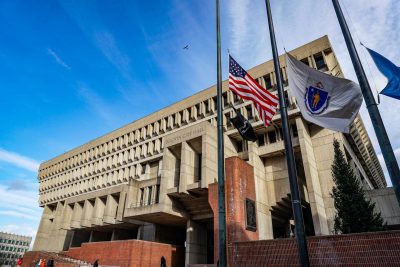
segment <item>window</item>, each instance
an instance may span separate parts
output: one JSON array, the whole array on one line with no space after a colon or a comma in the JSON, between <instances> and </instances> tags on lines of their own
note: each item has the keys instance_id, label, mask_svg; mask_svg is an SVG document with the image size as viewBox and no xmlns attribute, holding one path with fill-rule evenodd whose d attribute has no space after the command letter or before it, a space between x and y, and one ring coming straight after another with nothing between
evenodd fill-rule
<instances>
[{"instance_id":1,"label":"window","mask_svg":"<svg viewBox=\"0 0 400 267\"><path fill-rule=\"evenodd\" d=\"M253 118L252 106L251 105L247 105L249 106L246 106L247 115L247 119L250 120L254 119Z\"/></svg>"},{"instance_id":2,"label":"window","mask_svg":"<svg viewBox=\"0 0 400 267\"><path fill-rule=\"evenodd\" d=\"M265 84L266 89L269 90L267 89L272 89L273 87L270 74L267 74L263 76L263 77Z\"/></svg>"},{"instance_id":3,"label":"window","mask_svg":"<svg viewBox=\"0 0 400 267\"><path fill-rule=\"evenodd\" d=\"M272 131L268 132L268 137L269 143L275 143L276 141L276 135L275 131Z\"/></svg>"},{"instance_id":4,"label":"window","mask_svg":"<svg viewBox=\"0 0 400 267\"><path fill-rule=\"evenodd\" d=\"M259 146L263 146L265 143L265 139L264 134L259 134L261 135L257 135L257 141Z\"/></svg>"},{"instance_id":5,"label":"window","mask_svg":"<svg viewBox=\"0 0 400 267\"><path fill-rule=\"evenodd\" d=\"M236 141L235 143L236 149L238 153L241 152L243 152L243 145L241 139L240 141Z\"/></svg>"},{"instance_id":6,"label":"window","mask_svg":"<svg viewBox=\"0 0 400 267\"><path fill-rule=\"evenodd\" d=\"M305 58L300 60L301 62L308 66L309 66L309 62L308 57Z\"/></svg>"},{"instance_id":7,"label":"window","mask_svg":"<svg viewBox=\"0 0 400 267\"><path fill-rule=\"evenodd\" d=\"M298 137L298 132L296 124L291 124L291 128L293 137Z\"/></svg>"},{"instance_id":8,"label":"window","mask_svg":"<svg viewBox=\"0 0 400 267\"><path fill-rule=\"evenodd\" d=\"M144 188L140 188L140 201L139 206L142 206L143 205L144 197Z\"/></svg>"},{"instance_id":9,"label":"window","mask_svg":"<svg viewBox=\"0 0 400 267\"><path fill-rule=\"evenodd\" d=\"M157 183L156 188L155 203L159 203L159 199L160 189L160 185L158 184Z\"/></svg>"},{"instance_id":10,"label":"window","mask_svg":"<svg viewBox=\"0 0 400 267\"><path fill-rule=\"evenodd\" d=\"M227 92L226 92L222 94L223 100L223 105L221 106L226 107L228 105L228 101Z\"/></svg>"},{"instance_id":11,"label":"window","mask_svg":"<svg viewBox=\"0 0 400 267\"><path fill-rule=\"evenodd\" d=\"M287 107L289 108L290 107L290 103L288 93L288 91L284 91L284 94L286 106Z\"/></svg>"},{"instance_id":12,"label":"window","mask_svg":"<svg viewBox=\"0 0 400 267\"><path fill-rule=\"evenodd\" d=\"M319 53L314 55L314 59L316 64L316 68L319 70L323 71L327 71L328 70L323 57L322 53Z\"/></svg>"},{"instance_id":13,"label":"window","mask_svg":"<svg viewBox=\"0 0 400 267\"><path fill-rule=\"evenodd\" d=\"M232 124L230 120L231 117L229 112L225 114L226 118L226 124L227 128L228 128L232 126Z\"/></svg>"},{"instance_id":14,"label":"window","mask_svg":"<svg viewBox=\"0 0 400 267\"><path fill-rule=\"evenodd\" d=\"M148 187L148 195L147 204L150 205L152 204L152 187L150 187L152 186Z\"/></svg>"}]
</instances>

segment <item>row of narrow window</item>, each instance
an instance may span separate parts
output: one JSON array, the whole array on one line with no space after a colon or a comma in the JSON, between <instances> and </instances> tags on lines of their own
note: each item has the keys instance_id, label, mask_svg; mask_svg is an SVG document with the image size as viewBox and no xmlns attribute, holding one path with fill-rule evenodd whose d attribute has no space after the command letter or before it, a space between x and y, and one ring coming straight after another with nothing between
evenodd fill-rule
<instances>
[{"instance_id":1,"label":"row of narrow window","mask_svg":"<svg viewBox=\"0 0 400 267\"><path fill-rule=\"evenodd\" d=\"M69 158L39 171L39 177L41 179L46 178L91 161L95 159L106 155L156 136L160 134L205 117L214 114L216 111L216 97L213 97L184 110L178 112L161 119L153 123L129 133L84 152ZM224 92L224 106L227 106L233 102L233 93L229 91L230 92Z\"/></svg>"},{"instance_id":2,"label":"row of narrow window","mask_svg":"<svg viewBox=\"0 0 400 267\"><path fill-rule=\"evenodd\" d=\"M0 244L9 244L16 245L25 246L29 246L29 243L24 241L17 240L7 239L0 239Z\"/></svg>"},{"instance_id":3,"label":"row of narrow window","mask_svg":"<svg viewBox=\"0 0 400 267\"><path fill-rule=\"evenodd\" d=\"M316 69L325 72L329 70L325 60L324 55L332 52L331 49L327 49L324 51L322 51L300 60L302 62L308 66ZM258 79L258 82L265 88L269 91L275 91L277 86L277 85L275 77L275 72L271 72L266 74ZM285 87L286 86L288 85L288 80L287 75L286 68L284 65L281 69L283 83Z\"/></svg>"},{"instance_id":4,"label":"row of narrow window","mask_svg":"<svg viewBox=\"0 0 400 267\"><path fill-rule=\"evenodd\" d=\"M119 150L152 137L196 120L216 112L216 96L215 96L191 107L168 116L146 126L114 139L80 154L69 158L47 168L40 170L39 177L42 179L91 161L97 158ZM300 60L305 64L323 71L326 66L323 54L324 53L320 52L309 57ZM270 91L276 90L276 83L274 82L273 73L270 73L258 78L258 82ZM241 103L243 101L230 91L223 92L223 105L226 109L231 103ZM287 80L286 67L282 67L284 85L287 85ZM251 112L247 112L249 119L252 119L255 113L252 109ZM248 111L253 108L250 104L246 109ZM230 113L227 118L227 124L229 124ZM253 118L256 120L259 118Z\"/></svg>"},{"instance_id":5,"label":"row of narrow window","mask_svg":"<svg viewBox=\"0 0 400 267\"><path fill-rule=\"evenodd\" d=\"M142 165L138 164L124 168L87 179L56 188L56 189L41 193L38 201L42 204L72 196L96 190L110 186L119 184L125 182L129 181L129 178L138 177L142 172Z\"/></svg>"},{"instance_id":6,"label":"row of narrow window","mask_svg":"<svg viewBox=\"0 0 400 267\"><path fill-rule=\"evenodd\" d=\"M150 156L156 155L162 152L163 144L162 139L155 139L155 140L148 142L138 146L127 149L116 154L101 158L69 171L65 172L41 181L41 185L42 190L43 190L61 185L98 173L114 168L125 165L128 163L136 161L144 158Z\"/></svg>"},{"instance_id":7,"label":"row of narrow window","mask_svg":"<svg viewBox=\"0 0 400 267\"><path fill-rule=\"evenodd\" d=\"M155 178L159 176L159 167L160 161L149 162L151 163L142 164L138 164L130 166L92 177L52 189L41 193L39 199L39 203L43 204L58 200L64 199L64 198L84 193L119 184L127 182L130 178L138 178L144 175L148 175L147 179L148 178Z\"/></svg>"}]
</instances>

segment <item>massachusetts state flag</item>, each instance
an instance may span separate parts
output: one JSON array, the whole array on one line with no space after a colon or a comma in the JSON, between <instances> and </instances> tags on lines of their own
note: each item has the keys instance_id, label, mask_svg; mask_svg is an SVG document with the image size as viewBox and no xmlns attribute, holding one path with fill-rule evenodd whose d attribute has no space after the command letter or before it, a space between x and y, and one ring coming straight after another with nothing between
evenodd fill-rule
<instances>
[{"instance_id":1,"label":"massachusetts state flag","mask_svg":"<svg viewBox=\"0 0 400 267\"><path fill-rule=\"evenodd\" d=\"M276 112L277 107L278 103L278 98L274 95L269 92L257 83L231 56L229 56L229 89L235 93L242 98L247 100L251 100L255 106L259 114L259 116L263 121L266 127L268 126Z\"/></svg>"},{"instance_id":2,"label":"massachusetts state flag","mask_svg":"<svg viewBox=\"0 0 400 267\"><path fill-rule=\"evenodd\" d=\"M289 83L289 88L291 95L295 97L299 108L303 117L308 121L318 125L322 127L341 132L349 133L350 125L359 111L363 99L360 87L355 83L349 80L332 76L309 67L289 54L286 54L287 71Z\"/></svg>"}]
</instances>

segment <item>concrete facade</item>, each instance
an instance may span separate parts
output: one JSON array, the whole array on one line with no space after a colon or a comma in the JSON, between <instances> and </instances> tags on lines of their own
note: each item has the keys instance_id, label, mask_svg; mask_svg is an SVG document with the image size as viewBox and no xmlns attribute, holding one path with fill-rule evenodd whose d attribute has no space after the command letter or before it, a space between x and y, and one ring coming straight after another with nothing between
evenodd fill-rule
<instances>
[{"instance_id":1,"label":"concrete facade","mask_svg":"<svg viewBox=\"0 0 400 267\"><path fill-rule=\"evenodd\" d=\"M33 250L62 251L89 242L135 239L186 246L186 263L212 263L214 242L214 213L209 201L210 184L217 182L216 87L214 86L127 125L41 164L38 175L40 196L39 203L44 209ZM347 159L351 163L365 190L384 188L386 184L380 165L360 117L356 118L347 136L304 121L294 99L287 94L287 80L285 60L281 55L281 62L299 182L305 217L306 230L309 235L326 235L333 232L334 208L330 193L333 186L331 171L334 137L340 142ZM227 88L228 82L223 82L223 98L225 137L225 157L239 157L253 167L257 235L259 239L270 239L290 236L292 215L287 169L281 130L279 111L274 117L271 126L265 128L251 103L240 99ZM335 76L344 77L328 38L325 36L290 52L294 56L310 66ZM252 124L258 138L254 143L243 141L228 119L235 115L231 105L235 106ZM276 88L272 60L248 70L249 74L268 90L276 94Z\"/></svg>"}]
</instances>

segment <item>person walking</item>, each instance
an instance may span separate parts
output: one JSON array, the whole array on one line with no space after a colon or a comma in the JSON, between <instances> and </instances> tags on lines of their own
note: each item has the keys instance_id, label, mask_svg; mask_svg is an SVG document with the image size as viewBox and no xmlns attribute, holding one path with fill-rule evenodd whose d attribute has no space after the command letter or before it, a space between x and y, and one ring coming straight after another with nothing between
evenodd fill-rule
<instances>
[{"instance_id":1,"label":"person walking","mask_svg":"<svg viewBox=\"0 0 400 267\"><path fill-rule=\"evenodd\" d=\"M166 262L166 260L164 256L162 256L161 259L160 267L167 267Z\"/></svg>"},{"instance_id":2,"label":"person walking","mask_svg":"<svg viewBox=\"0 0 400 267\"><path fill-rule=\"evenodd\" d=\"M95 259L97 260L93 263L93 267L98 267L98 263L99 259Z\"/></svg>"},{"instance_id":3,"label":"person walking","mask_svg":"<svg viewBox=\"0 0 400 267\"><path fill-rule=\"evenodd\" d=\"M44 259L42 259L40 263L40 267L46 267L46 260Z\"/></svg>"},{"instance_id":4,"label":"person walking","mask_svg":"<svg viewBox=\"0 0 400 267\"><path fill-rule=\"evenodd\" d=\"M53 267L54 265L54 261L55 260L51 259L47 261L46 267Z\"/></svg>"},{"instance_id":5,"label":"person walking","mask_svg":"<svg viewBox=\"0 0 400 267\"><path fill-rule=\"evenodd\" d=\"M23 262L23 258L19 258L17 262L17 267L21 267Z\"/></svg>"}]
</instances>

